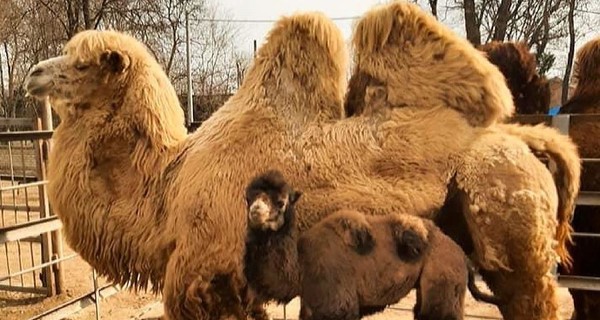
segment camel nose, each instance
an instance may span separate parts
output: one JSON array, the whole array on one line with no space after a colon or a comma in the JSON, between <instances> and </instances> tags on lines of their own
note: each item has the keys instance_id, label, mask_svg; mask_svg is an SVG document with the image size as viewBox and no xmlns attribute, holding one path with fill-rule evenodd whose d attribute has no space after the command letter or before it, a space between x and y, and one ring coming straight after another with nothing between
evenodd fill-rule
<instances>
[{"instance_id":1,"label":"camel nose","mask_svg":"<svg viewBox=\"0 0 600 320\"><path fill-rule=\"evenodd\" d=\"M31 71L29 75L31 77L38 76L42 74L44 70L42 67L36 66Z\"/></svg>"}]
</instances>

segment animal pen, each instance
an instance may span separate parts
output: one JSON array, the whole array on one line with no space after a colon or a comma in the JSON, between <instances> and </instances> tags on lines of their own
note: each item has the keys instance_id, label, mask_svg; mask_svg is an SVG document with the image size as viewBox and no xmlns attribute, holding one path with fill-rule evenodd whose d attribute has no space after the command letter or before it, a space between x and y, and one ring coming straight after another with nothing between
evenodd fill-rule
<instances>
[{"instance_id":1,"label":"animal pen","mask_svg":"<svg viewBox=\"0 0 600 320\"><path fill-rule=\"evenodd\" d=\"M64 294L69 288L65 286L64 275L70 273L65 267L65 262L78 257L75 253L68 253L63 248L60 222L54 214L48 201L46 167L51 144L52 130L52 119L48 103L43 108L39 119L0 119L0 200L0 311L4 294L17 294L25 293L38 295L42 298ZM30 319L58 319L87 306L94 306L96 317L100 315L99 303L102 298L116 292L120 289L110 284L100 284L94 271L90 270L89 278L91 278L88 291L59 305L43 311ZM557 128L564 133L568 133L571 124L586 122L600 122L600 115L561 115L553 117L552 116L518 116L514 121L526 124L544 123ZM566 287L600 291L600 278L558 275L559 284ZM592 206L600 206L600 191L581 190L577 205ZM600 239L600 234L574 232L574 240L584 237ZM583 159L584 163L598 163L600 159Z\"/></svg>"}]
</instances>

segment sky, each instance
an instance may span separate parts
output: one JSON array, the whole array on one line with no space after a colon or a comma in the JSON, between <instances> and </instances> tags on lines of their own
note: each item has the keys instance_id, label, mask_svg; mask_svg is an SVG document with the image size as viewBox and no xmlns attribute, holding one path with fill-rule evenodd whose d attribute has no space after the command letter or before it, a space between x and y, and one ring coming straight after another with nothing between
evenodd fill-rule
<instances>
[{"instance_id":1,"label":"sky","mask_svg":"<svg viewBox=\"0 0 600 320\"><path fill-rule=\"evenodd\" d=\"M220 0L219 4L222 10L232 19L255 20L276 20L282 16L292 14L298 11L320 11L332 18L343 17L352 17L359 16L365 12L374 5L381 2L372 0L347 0L343 1L323 0ZM253 46L253 40L257 40L259 46L272 26L271 22L266 23L236 23L239 27L240 48L252 50ZM350 37L352 30L353 20L342 20L334 22L340 28L346 39Z\"/></svg>"},{"instance_id":2,"label":"sky","mask_svg":"<svg viewBox=\"0 0 600 320\"><path fill-rule=\"evenodd\" d=\"M301 0L220 0L219 4L222 18L248 20L275 20L283 15L287 15L299 11L320 11L332 18L360 16L375 4L389 2L382 0ZM590 14L581 14L576 23L581 34L576 44L576 49L592 38L600 35L600 1L593 0L588 10L595 12ZM235 24L239 31L238 48L251 52L253 48L253 40L257 40L258 47L272 26L272 22L257 23L239 22ZM463 18L459 11L447 12L443 9L446 3L454 4L454 0L440 0L438 16L441 21L460 35L465 36ZM556 43L549 46L548 50L556 55L556 67L549 72L550 76L562 75L568 52L566 41L563 43ZM341 30L347 41L351 36L354 20L336 20L336 24ZM430 11L426 0L419 0L419 5L427 11Z\"/></svg>"}]
</instances>

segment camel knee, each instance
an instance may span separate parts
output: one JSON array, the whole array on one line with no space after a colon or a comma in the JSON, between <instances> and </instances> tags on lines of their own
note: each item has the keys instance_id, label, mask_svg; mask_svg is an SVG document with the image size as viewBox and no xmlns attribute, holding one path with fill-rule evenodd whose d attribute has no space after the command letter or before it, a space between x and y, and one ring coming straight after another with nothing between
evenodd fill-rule
<instances>
[{"instance_id":1,"label":"camel knee","mask_svg":"<svg viewBox=\"0 0 600 320\"><path fill-rule=\"evenodd\" d=\"M210 319L210 315L207 306L214 304L213 298L209 295L209 282L198 279L187 283L180 280L166 283L163 293L164 299L164 306L165 318L169 320L198 319Z\"/></svg>"}]
</instances>

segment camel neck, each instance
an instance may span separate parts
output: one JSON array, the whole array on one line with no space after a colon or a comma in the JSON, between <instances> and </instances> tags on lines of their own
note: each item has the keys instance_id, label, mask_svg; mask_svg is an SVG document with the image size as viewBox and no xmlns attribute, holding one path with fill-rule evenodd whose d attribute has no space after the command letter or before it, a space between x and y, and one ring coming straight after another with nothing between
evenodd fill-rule
<instances>
[{"instance_id":1,"label":"camel neck","mask_svg":"<svg viewBox=\"0 0 600 320\"><path fill-rule=\"evenodd\" d=\"M100 139L92 132L89 139L84 135L74 135L86 131L69 130L67 125L65 129L58 127L54 137L54 146L50 156L49 171L49 193L51 204L63 223L68 244L85 258L101 274L118 283L129 283L144 290L151 282L157 291L162 286L165 257L174 245L174 240L165 236L165 223L166 217L163 191L174 168L168 164L178 159L179 146L170 147L149 145L143 139L135 140L123 133Z\"/></svg>"}]
</instances>

